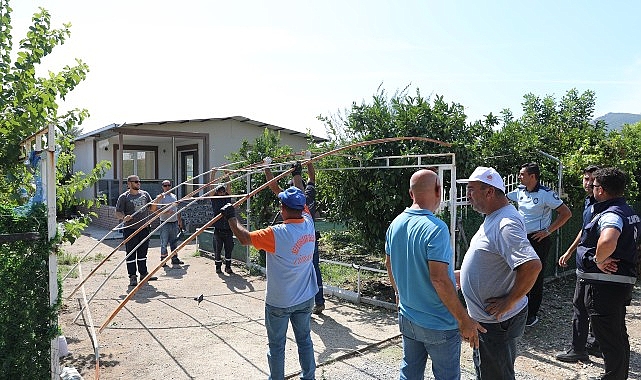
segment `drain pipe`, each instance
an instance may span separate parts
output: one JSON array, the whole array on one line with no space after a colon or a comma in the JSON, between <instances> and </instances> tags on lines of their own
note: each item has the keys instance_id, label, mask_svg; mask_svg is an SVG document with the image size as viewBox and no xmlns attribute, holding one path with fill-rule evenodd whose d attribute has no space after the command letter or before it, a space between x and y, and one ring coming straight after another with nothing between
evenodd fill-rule
<instances>
[{"instance_id":1,"label":"drain pipe","mask_svg":"<svg viewBox=\"0 0 641 380\"><path fill-rule=\"evenodd\" d=\"M560 197L563 198L562 195L563 191L562 190L563 167L562 163L560 159L540 150L536 151L542 155L558 163L558 192ZM561 240L560 239L561 235L559 230L556 237L556 262L558 262L559 256L559 249ZM555 269L555 277L559 277L558 270L558 265L554 265Z\"/></svg>"}]
</instances>

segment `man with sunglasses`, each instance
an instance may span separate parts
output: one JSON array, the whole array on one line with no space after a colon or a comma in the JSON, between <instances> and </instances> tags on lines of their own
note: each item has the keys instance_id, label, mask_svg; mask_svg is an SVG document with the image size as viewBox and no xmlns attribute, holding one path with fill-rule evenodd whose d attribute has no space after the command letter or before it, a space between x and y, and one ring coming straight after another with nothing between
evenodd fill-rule
<instances>
[{"instance_id":1,"label":"man with sunglasses","mask_svg":"<svg viewBox=\"0 0 641 380\"><path fill-rule=\"evenodd\" d=\"M132 235L146 222L149 215L148 208L152 200L151 196L145 191L140 189L140 178L136 175L131 175L127 178L128 190L119 196L116 206L115 216L124 222L124 228L123 232L125 240ZM147 262L149 226L146 226L125 243L127 253L126 260L127 269L129 277L129 286L137 286L137 277L136 272L138 272L141 280L148 274ZM149 281L157 280L157 277L150 277Z\"/></svg>"},{"instance_id":2,"label":"man with sunglasses","mask_svg":"<svg viewBox=\"0 0 641 380\"><path fill-rule=\"evenodd\" d=\"M168 256L167 245L171 246L170 247L172 253L177 249L178 233L183 228L182 217L178 212L176 195L170 192L171 184L169 180L162 181L162 193L155 199L150 208L153 213L160 208L160 214L159 219L162 226L160 230L160 246L161 252L160 259L163 260ZM180 265L185 263L176 255L173 256L171 261L173 265Z\"/></svg>"}]
</instances>

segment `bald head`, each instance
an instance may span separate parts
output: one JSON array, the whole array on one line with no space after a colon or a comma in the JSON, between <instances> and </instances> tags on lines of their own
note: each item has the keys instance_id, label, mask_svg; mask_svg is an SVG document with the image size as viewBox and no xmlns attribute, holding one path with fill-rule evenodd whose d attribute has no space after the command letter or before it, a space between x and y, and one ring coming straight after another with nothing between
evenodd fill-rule
<instances>
[{"instance_id":1,"label":"bald head","mask_svg":"<svg viewBox=\"0 0 641 380\"><path fill-rule=\"evenodd\" d=\"M413 174L410 179L410 185L409 189L410 195L413 200L413 208L427 209L434 212L438 207L440 203L440 192L441 188L440 184L440 180L437 174L430 170L422 169Z\"/></svg>"}]
</instances>

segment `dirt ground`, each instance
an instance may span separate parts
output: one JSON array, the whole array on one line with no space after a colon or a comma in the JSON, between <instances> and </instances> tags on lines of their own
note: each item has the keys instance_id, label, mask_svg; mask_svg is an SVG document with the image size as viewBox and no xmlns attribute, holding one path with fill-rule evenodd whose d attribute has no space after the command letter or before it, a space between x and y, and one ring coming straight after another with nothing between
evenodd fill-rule
<instances>
[{"instance_id":1,"label":"dirt ground","mask_svg":"<svg viewBox=\"0 0 641 380\"><path fill-rule=\"evenodd\" d=\"M195 255L196 245L191 243L180 254L186 265L159 269L159 280L146 284L99 335L100 379L254 379L267 377L266 346L262 304L264 300L264 279L236 265L234 275L215 275L213 260ZM363 305L354 305L335 297L328 297L327 308L323 316L312 316L312 337L317 355L317 379L398 379L398 366L402 353L395 312ZM571 276L547 283L538 325L527 329L520 345L516 366L518 379L586 379L600 374L603 368L603 359L593 358L591 362L571 364L558 362L554 358L555 352L568 348L571 338L571 303L575 278ZM72 354L60 360L63 365L75 367L85 379L95 379L94 350L89 337L87 317L74 320L79 310L78 299L80 291L70 299L65 299L79 282L79 278L70 278L63 284L65 301L59 321ZM127 294L128 282L124 265L114 270L125 252L119 251L86 282L86 298L94 297L90 307L92 322L98 328L110 313ZM637 284L632 306L628 307L627 324L631 345L630 379L641 379L641 289ZM62 247L69 253L82 256L97 243L94 238L83 236L74 245ZM287 346L285 371L295 378L298 369L294 341L290 339ZM464 346L461 361L464 379L473 378L471 350ZM95 248L91 256L108 255L121 240L106 240ZM158 239L152 239L149 257L149 269L155 267L159 261ZM87 275L96 265L96 260L82 264L82 275ZM202 304L193 299L201 294L205 295ZM432 378L428 367L426 378Z\"/></svg>"}]
</instances>

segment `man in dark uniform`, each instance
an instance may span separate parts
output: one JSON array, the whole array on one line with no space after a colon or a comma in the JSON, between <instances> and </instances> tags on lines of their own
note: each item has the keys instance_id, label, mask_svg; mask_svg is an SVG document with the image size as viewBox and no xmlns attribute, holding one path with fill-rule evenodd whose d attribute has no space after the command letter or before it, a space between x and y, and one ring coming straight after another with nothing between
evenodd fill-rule
<instances>
[{"instance_id":1,"label":"man in dark uniform","mask_svg":"<svg viewBox=\"0 0 641 380\"><path fill-rule=\"evenodd\" d=\"M215 244L214 248L215 254L215 259L216 273L221 274L222 272L222 261L221 254L224 247L225 252L225 272L228 274L233 274L231 266L232 250L233 252L234 244L233 233L227 222L222 218L212 225L215 228L214 233ZM211 201L214 215L216 216L220 213L220 209L226 204L231 202L231 197L223 197L230 195L231 189L231 182L227 182L227 184L216 184L214 195L222 198L213 198ZM212 182L214 179L216 170L212 169L210 176Z\"/></svg>"},{"instance_id":2,"label":"man in dark uniform","mask_svg":"<svg viewBox=\"0 0 641 380\"><path fill-rule=\"evenodd\" d=\"M600 345L605 365L605 373L600 379L627 379L629 370L630 346L625 322L626 306L630 304L632 292L638 274L636 268L638 260L637 245L641 228L641 219L623 198L626 180L624 173L617 168L605 168L594 171L593 195L597 203L592 206L592 218L585 226L577 251L577 277L585 281L585 302L590 318L594 334Z\"/></svg>"}]
</instances>

